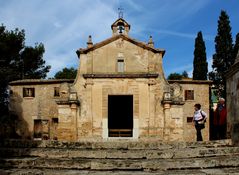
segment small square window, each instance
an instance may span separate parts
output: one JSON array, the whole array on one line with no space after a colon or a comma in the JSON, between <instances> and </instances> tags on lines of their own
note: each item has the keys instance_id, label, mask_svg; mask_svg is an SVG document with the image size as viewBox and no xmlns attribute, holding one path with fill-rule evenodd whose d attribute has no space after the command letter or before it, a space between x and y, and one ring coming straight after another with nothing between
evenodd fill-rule
<instances>
[{"instance_id":1,"label":"small square window","mask_svg":"<svg viewBox=\"0 0 239 175\"><path fill-rule=\"evenodd\" d=\"M60 91L59 93L60 88L58 87L54 87L54 97L59 97L60 95Z\"/></svg>"},{"instance_id":2,"label":"small square window","mask_svg":"<svg viewBox=\"0 0 239 175\"><path fill-rule=\"evenodd\" d=\"M58 124L58 118L52 118L52 122L56 124L57 122Z\"/></svg>"},{"instance_id":3,"label":"small square window","mask_svg":"<svg viewBox=\"0 0 239 175\"><path fill-rule=\"evenodd\" d=\"M187 123L192 123L193 119L193 117L187 117Z\"/></svg>"},{"instance_id":4,"label":"small square window","mask_svg":"<svg viewBox=\"0 0 239 175\"><path fill-rule=\"evenodd\" d=\"M117 71L120 72L124 72L124 60L123 59L119 59L118 61L117 59Z\"/></svg>"},{"instance_id":5,"label":"small square window","mask_svg":"<svg viewBox=\"0 0 239 175\"><path fill-rule=\"evenodd\" d=\"M185 100L194 100L194 90L185 90Z\"/></svg>"},{"instance_id":6,"label":"small square window","mask_svg":"<svg viewBox=\"0 0 239 175\"><path fill-rule=\"evenodd\" d=\"M35 97L35 89L33 88L23 88L23 97Z\"/></svg>"}]
</instances>

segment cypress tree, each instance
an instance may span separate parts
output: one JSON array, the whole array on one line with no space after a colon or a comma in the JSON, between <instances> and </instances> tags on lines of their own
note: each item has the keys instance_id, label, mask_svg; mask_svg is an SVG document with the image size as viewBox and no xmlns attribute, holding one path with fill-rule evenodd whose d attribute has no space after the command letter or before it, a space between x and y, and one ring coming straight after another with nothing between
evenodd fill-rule
<instances>
[{"instance_id":1,"label":"cypress tree","mask_svg":"<svg viewBox=\"0 0 239 175\"><path fill-rule=\"evenodd\" d=\"M200 33L199 31L195 40L194 60L193 63L193 80L207 80L208 66L206 55L206 51L205 42L204 42L202 33L200 30Z\"/></svg>"},{"instance_id":2,"label":"cypress tree","mask_svg":"<svg viewBox=\"0 0 239 175\"><path fill-rule=\"evenodd\" d=\"M233 43L232 39L230 22L229 17L225 11L221 11L221 13L218 22L217 36L215 38L215 49L216 53L213 56L213 62L212 66L213 70L210 74L210 80L212 80L214 84L216 89L218 90L217 95L220 96L226 97L226 86L225 73L229 70L233 63L234 63L235 59L233 56Z\"/></svg>"},{"instance_id":3,"label":"cypress tree","mask_svg":"<svg viewBox=\"0 0 239 175\"><path fill-rule=\"evenodd\" d=\"M237 55L239 51L239 33L237 33L236 38L236 39L233 50L233 58L236 59L237 57Z\"/></svg>"}]
</instances>

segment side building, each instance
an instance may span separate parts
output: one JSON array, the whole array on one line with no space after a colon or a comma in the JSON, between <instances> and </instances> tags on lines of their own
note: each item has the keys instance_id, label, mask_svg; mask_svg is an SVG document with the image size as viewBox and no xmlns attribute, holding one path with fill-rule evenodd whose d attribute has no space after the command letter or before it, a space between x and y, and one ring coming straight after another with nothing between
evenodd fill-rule
<instances>
[{"instance_id":1,"label":"side building","mask_svg":"<svg viewBox=\"0 0 239 175\"><path fill-rule=\"evenodd\" d=\"M73 82L73 80L37 80L28 79L24 80L19 80L10 82L10 97L9 110L11 115L15 115L19 119L16 125L16 130L17 134L23 138L46 139L56 139L59 134L56 130L58 126L58 107L56 102L59 98L63 98L67 96L69 87Z\"/></svg>"},{"instance_id":2,"label":"side building","mask_svg":"<svg viewBox=\"0 0 239 175\"><path fill-rule=\"evenodd\" d=\"M184 140L187 141L194 141L196 140L195 129L192 123L194 111L194 105L197 103L201 104L201 109L205 112L206 112L208 117L205 125L205 129L202 130L202 135L204 140L209 140L210 136L210 92L212 83L211 81L201 80L197 80L187 79L185 80L168 80L171 86L180 85L183 96L182 97L184 102L183 109L183 121L182 119L184 130ZM174 116L178 115L175 111Z\"/></svg>"}]
</instances>

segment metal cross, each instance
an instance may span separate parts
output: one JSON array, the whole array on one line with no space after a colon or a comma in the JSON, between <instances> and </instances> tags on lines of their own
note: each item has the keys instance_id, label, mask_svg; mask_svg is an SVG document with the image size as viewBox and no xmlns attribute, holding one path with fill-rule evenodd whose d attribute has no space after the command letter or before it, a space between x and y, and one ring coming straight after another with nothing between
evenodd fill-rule
<instances>
[{"instance_id":1,"label":"metal cross","mask_svg":"<svg viewBox=\"0 0 239 175\"><path fill-rule=\"evenodd\" d=\"M121 7L119 7L118 10L118 16L119 18L123 18L123 10L125 10Z\"/></svg>"}]
</instances>

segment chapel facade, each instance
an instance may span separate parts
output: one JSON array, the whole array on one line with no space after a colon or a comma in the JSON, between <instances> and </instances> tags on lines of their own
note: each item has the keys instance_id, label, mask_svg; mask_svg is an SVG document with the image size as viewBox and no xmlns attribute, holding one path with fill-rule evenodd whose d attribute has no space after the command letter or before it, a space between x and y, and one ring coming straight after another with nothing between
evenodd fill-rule
<instances>
[{"instance_id":1,"label":"chapel facade","mask_svg":"<svg viewBox=\"0 0 239 175\"><path fill-rule=\"evenodd\" d=\"M210 81L195 81L191 80L169 81L165 79L162 63L165 50L154 47L153 39L150 35L148 43L146 43L130 38L129 34L131 27L123 18L119 18L111 25L112 33L111 37L101 42L94 44L90 35L87 43L87 47L76 50L80 63L78 69L77 77L73 80L19 80L10 83L11 94L9 108L12 114L19 116L21 121L18 125L18 134L28 138L41 139L68 140L68 141L91 140L96 141L98 140L121 139L175 141L195 141L195 129L192 125L192 119L195 103L201 103L204 111L209 115L209 95ZM203 132L204 141L209 139L209 122Z\"/></svg>"}]
</instances>

